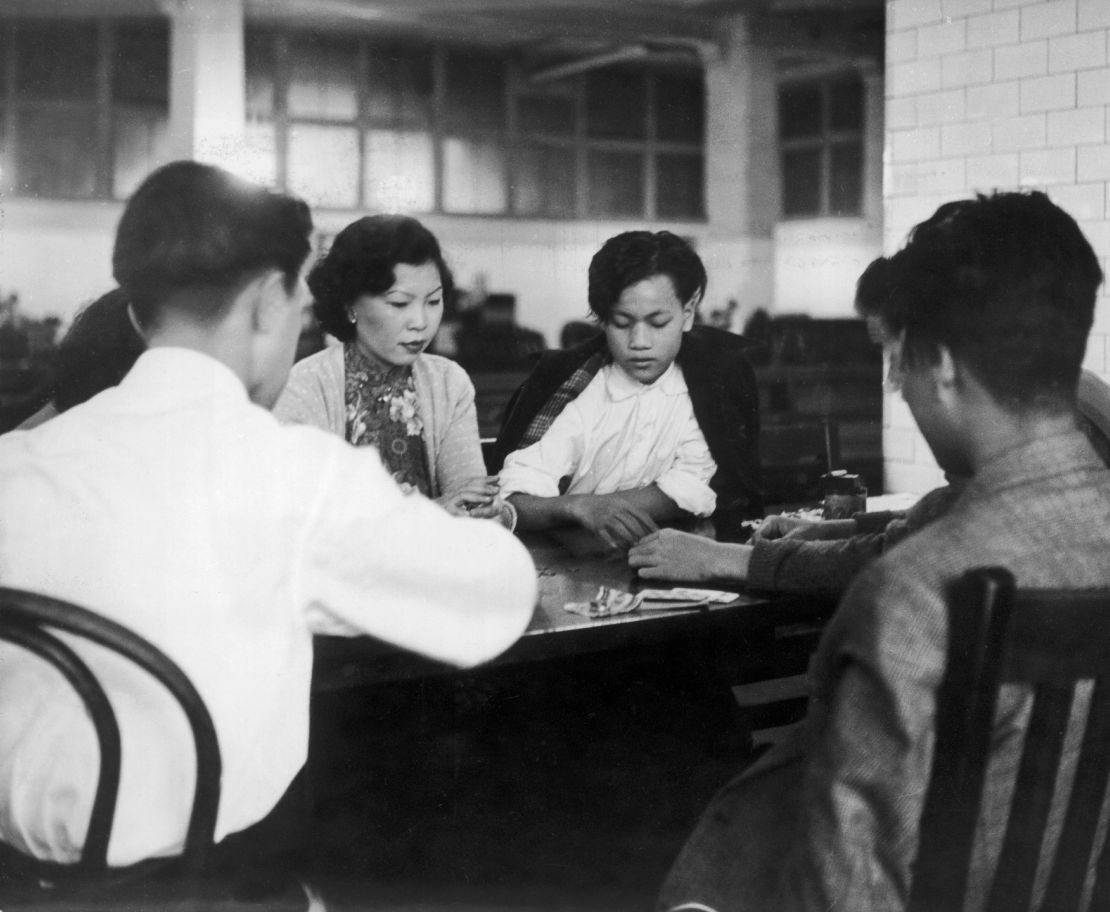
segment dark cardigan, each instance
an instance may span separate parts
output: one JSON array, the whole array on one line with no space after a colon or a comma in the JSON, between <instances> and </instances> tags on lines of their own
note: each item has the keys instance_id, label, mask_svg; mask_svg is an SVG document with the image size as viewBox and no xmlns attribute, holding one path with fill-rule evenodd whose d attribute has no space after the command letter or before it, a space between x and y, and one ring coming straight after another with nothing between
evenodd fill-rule
<instances>
[{"instance_id":1,"label":"dark cardigan","mask_svg":"<svg viewBox=\"0 0 1110 912\"><path fill-rule=\"evenodd\" d=\"M763 517L762 477L758 445L760 427L758 394L754 372L743 352L751 345L739 335L705 326L696 326L686 333L677 359L685 376L694 414L718 468L710 483L718 498L713 519L718 540L731 541L747 539L741 520ZM519 448L531 421L572 373L594 355L606 348L603 335L570 349L545 352L530 375L509 401L494 451L493 468L499 469L507 455Z\"/></svg>"}]
</instances>

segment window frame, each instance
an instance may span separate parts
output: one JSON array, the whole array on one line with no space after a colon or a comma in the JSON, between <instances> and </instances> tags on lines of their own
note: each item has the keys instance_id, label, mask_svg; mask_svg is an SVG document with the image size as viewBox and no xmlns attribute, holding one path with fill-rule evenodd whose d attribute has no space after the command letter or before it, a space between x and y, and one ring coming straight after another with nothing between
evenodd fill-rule
<instances>
[{"instance_id":1,"label":"window frame","mask_svg":"<svg viewBox=\"0 0 1110 912\"><path fill-rule=\"evenodd\" d=\"M779 79L776 95L776 137L780 178L781 200L779 218L784 221L794 221L818 218L833 218L856 219L863 217L865 207L866 141L867 121L866 84L862 74L856 70L846 69L819 75L785 76ZM814 151L818 153L819 209L815 212L786 212L787 198L785 159L790 152ZM820 94L820 132L802 137L784 138L782 134L782 120L783 94L786 89L816 87ZM859 154L858 194L855 211L851 212L833 212L832 163L834 149L855 147ZM831 96L835 87L851 83L858 91L860 118L858 129L833 129L831 125Z\"/></svg>"}]
</instances>

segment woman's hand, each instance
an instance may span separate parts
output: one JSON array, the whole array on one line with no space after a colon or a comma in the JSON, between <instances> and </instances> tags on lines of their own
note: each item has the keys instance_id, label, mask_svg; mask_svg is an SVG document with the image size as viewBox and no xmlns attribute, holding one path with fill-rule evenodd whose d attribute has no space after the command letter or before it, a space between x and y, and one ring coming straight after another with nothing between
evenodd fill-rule
<instances>
[{"instance_id":1,"label":"woman's hand","mask_svg":"<svg viewBox=\"0 0 1110 912\"><path fill-rule=\"evenodd\" d=\"M462 487L451 493L437 498L436 502L448 512L457 516L467 516L475 518L492 518L500 515L502 507L498 500L500 490L498 476L476 477L464 483Z\"/></svg>"}]
</instances>

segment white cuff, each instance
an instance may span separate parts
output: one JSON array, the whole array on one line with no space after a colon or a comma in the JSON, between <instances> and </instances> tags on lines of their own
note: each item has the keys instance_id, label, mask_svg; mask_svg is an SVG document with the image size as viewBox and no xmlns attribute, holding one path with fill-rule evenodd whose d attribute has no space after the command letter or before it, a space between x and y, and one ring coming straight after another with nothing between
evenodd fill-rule
<instances>
[{"instance_id":1,"label":"white cuff","mask_svg":"<svg viewBox=\"0 0 1110 912\"><path fill-rule=\"evenodd\" d=\"M671 469L659 478L656 483L660 490L674 501L679 508L696 516L704 517L712 515L716 507L716 494L705 482L687 472Z\"/></svg>"}]
</instances>

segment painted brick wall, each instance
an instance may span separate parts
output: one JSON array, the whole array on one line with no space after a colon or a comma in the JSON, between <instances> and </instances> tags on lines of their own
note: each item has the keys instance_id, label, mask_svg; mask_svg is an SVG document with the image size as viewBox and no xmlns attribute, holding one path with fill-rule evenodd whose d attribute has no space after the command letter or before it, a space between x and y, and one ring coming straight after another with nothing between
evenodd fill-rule
<instances>
[{"instance_id":1,"label":"painted brick wall","mask_svg":"<svg viewBox=\"0 0 1110 912\"><path fill-rule=\"evenodd\" d=\"M1042 189L1077 219L1099 256L1104 272L1110 272L1110 0L891 0L887 3L886 134L884 173L884 244L887 252L899 248L908 230L945 201L995 189ZM902 400L888 395L883 419L888 491L926 491L941 481L940 473ZM1110 295L1103 285L1085 365L1110 380Z\"/></svg>"}]
</instances>

